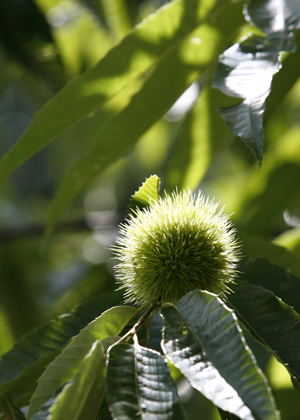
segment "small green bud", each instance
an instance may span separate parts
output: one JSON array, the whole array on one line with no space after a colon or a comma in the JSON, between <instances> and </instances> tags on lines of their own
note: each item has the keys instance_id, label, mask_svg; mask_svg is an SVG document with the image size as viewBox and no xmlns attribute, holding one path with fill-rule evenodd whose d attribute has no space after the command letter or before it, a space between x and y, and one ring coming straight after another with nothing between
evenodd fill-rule
<instances>
[{"instance_id":1,"label":"small green bud","mask_svg":"<svg viewBox=\"0 0 300 420\"><path fill-rule=\"evenodd\" d=\"M239 257L238 244L234 236L235 232L228 216L224 214L222 209L217 211L218 204L205 198L200 191L196 197L190 191L181 193L175 192L170 196L165 193L165 198L150 202L149 208L141 210L137 209L134 214L129 216L128 222L122 225L120 231L122 236L117 239L117 245L114 249L120 263L115 266L116 274L121 289L125 289L125 297L128 302L136 302L140 304L149 303L157 299L163 302L175 302L187 293L195 289L204 290L224 296L225 292L230 290L228 285L234 278L236 274L236 268Z\"/></svg>"}]
</instances>

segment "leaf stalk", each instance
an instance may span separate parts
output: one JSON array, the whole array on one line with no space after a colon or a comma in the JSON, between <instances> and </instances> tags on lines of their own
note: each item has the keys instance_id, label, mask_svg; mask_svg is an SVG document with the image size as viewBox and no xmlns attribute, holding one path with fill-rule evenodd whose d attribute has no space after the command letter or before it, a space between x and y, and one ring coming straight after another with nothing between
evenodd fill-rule
<instances>
[{"instance_id":1,"label":"leaf stalk","mask_svg":"<svg viewBox=\"0 0 300 420\"><path fill-rule=\"evenodd\" d=\"M161 304L160 300L155 300L147 310L147 311L142 314L142 315L132 328L122 337L115 343L109 348L108 353L112 347L121 343L122 342L126 341L133 336L135 336L140 327L141 327L146 320L156 308L160 306Z\"/></svg>"}]
</instances>

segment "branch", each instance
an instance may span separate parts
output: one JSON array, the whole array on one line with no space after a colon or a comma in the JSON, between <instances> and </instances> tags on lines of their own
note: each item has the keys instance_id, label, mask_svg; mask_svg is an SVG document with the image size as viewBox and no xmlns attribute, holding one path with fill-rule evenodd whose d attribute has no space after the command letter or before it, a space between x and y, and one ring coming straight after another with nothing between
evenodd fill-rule
<instances>
[{"instance_id":1,"label":"branch","mask_svg":"<svg viewBox=\"0 0 300 420\"><path fill-rule=\"evenodd\" d=\"M140 318L132 328L122 337L108 349L108 353L112 347L124 341L133 336L137 333L138 330L146 320L148 317L154 310L155 309L161 305L161 304L160 300L155 300L148 309Z\"/></svg>"}]
</instances>

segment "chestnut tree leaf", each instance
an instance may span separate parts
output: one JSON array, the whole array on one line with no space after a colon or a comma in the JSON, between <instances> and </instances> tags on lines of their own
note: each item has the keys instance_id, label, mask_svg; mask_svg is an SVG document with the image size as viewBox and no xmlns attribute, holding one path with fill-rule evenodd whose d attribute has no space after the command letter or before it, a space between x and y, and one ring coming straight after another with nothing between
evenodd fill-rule
<instances>
[{"instance_id":1,"label":"chestnut tree leaf","mask_svg":"<svg viewBox=\"0 0 300 420\"><path fill-rule=\"evenodd\" d=\"M88 354L96 340L102 341L111 337L118 336L129 321L139 310L129 306L121 306L109 309L83 329L63 351L57 358L50 363L39 379L38 385L32 398L27 415L27 420L31 419L34 414L38 412L42 405L50 399L56 391L72 379L79 369L86 355Z\"/></svg>"},{"instance_id":2,"label":"chestnut tree leaf","mask_svg":"<svg viewBox=\"0 0 300 420\"><path fill-rule=\"evenodd\" d=\"M203 19L196 27L190 26L190 31L163 54L153 67L152 71L147 73L141 87L132 97L127 106L122 108L98 133L98 138L91 152L73 164L66 172L50 206L47 225L47 233L50 234L54 224L74 199L92 180L117 159L128 153L142 135L156 122L163 117L178 98L199 76L211 63L216 61L219 54L232 41L233 33L242 25L241 4L217 1L209 6L203 14ZM186 13L195 14L195 10L201 9L200 2L194 9L193 2L186 2L187 8ZM224 19L224 9L230 12L230 22ZM214 26L210 24L210 19L214 19Z\"/></svg>"},{"instance_id":3,"label":"chestnut tree leaf","mask_svg":"<svg viewBox=\"0 0 300 420\"><path fill-rule=\"evenodd\" d=\"M107 380L107 393L106 398L114 418L123 420L140 419L181 420L185 418L184 412L179 404L177 391L165 359L162 355L155 351L141 346L135 340L134 344L122 343L111 346L108 358Z\"/></svg>"},{"instance_id":4,"label":"chestnut tree leaf","mask_svg":"<svg viewBox=\"0 0 300 420\"><path fill-rule=\"evenodd\" d=\"M240 271L238 279L259 286L273 293L300 315L300 279L289 270L281 266L272 263L265 258L257 258L249 262L246 258L241 261L239 268ZM275 253L279 257L279 253ZM282 249L284 254L285 249Z\"/></svg>"},{"instance_id":5,"label":"chestnut tree leaf","mask_svg":"<svg viewBox=\"0 0 300 420\"><path fill-rule=\"evenodd\" d=\"M146 180L139 189L132 197L129 205L128 214L137 208L141 209L148 206L152 200L157 201L159 197L160 177L153 175Z\"/></svg>"},{"instance_id":6,"label":"chestnut tree leaf","mask_svg":"<svg viewBox=\"0 0 300 420\"><path fill-rule=\"evenodd\" d=\"M273 75L280 70L280 52L292 52L296 49L293 37L294 30L300 26L300 3L294 0L252 0L245 10L247 19L253 23L266 34L266 37L251 36L234 45L223 53L220 57L214 81L214 85L227 95L242 99L239 104L226 108L220 108L221 113L228 126L233 132L244 140L261 164L262 160L263 138L263 114L265 110L265 101L270 92Z\"/></svg>"},{"instance_id":7,"label":"chestnut tree leaf","mask_svg":"<svg viewBox=\"0 0 300 420\"><path fill-rule=\"evenodd\" d=\"M100 341L96 340L82 362L78 371L70 382L63 388L62 392L58 395L49 411L48 420L62 420L67 419L78 420L85 411L84 418L92 420L97 414L105 392L104 386L105 372L106 350ZM93 390L95 387L96 394L93 399L89 398Z\"/></svg>"},{"instance_id":8,"label":"chestnut tree leaf","mask_svg":"<svg viewBox=\"0 0 300 420\"><path fill-rule=\"evenodd\" d=\"M198 390L218 407L243 419L252 420L258 418L265 420L276 420L280 418L276 408L265 377L258 367L251 351L246 348L244 338L235 316L218 297L207 292L195 291L190 292L175 304L168 303L163 305L161 312L164 319L164 325L162 347L164 352L169 359L181 372L185 376L192 386Z\"/></svg>"},{"instance_id":9,"label":"chestnut tree leaf","mask_svg":"<svg viewBox=\"0 0 300 420\"><path fill-rule=\"evenodd\" d=\"M201 88L200 94L195 104L188 112L177 134L174 145L172 155L169 160L167 167L167 172L165 178L166 188L169 192L177 188L180 190L185 188L196 189L205 175L214 157L222 144L226 143L226 138L232 134L225 123L217 109L219 99L215 93L220 93L210 88L210 82Z\"/></svg>"},{"instance_id":10,"label":"chestnut tree leaf","mask_svg":"<svg viewBox=\"0 0 300 420\"><path fill-rule=\"evenodd\" d=\"M55 358L72 337L78 334L86 325L112 306L120 303L120 294L115 292L113 293L105 293L97 295L78 306L71 312L60 316L31 331L14 344L13 348L2 356L0 362L0 398L2 398L7 394L14 398L25 393L27 400L31 396L35 389L37 380L44 370L47 365ZM26 400L23 405L28 404Z\"/></svg>"},{"instance_id":11,"label":"chestnut tree leaf","mask_svg":"<svg viewBox=\"0 0 300 420\"><path fill-rule=\"evenodd\" d=\"M147 73L151 73L158 63L167 54L174 49L206 19L215 8L223 7L223 2L216 0L203 1L197 0L175 0L166 5L136 26L123 38L119 44L112 48L100 62L92 69L73 79L39 110L27 130L12 149L4 156L0 164L0 182L31 157L54 140L84 120L92 117L95 113L103 108L109 101L113 99L112 109L116 108L121 109L127 104L130 97L126 89L140 80ZM118 152L117 145L123 137L119 136L116 143L114 138L113 147ZM231 32L236 23L231 22L231 26L227 25ZM102 137L103 143L113 141ZM105 157L103 154L99 159L101 164ZM243 20L239 15L240 26ZM232 19L236 19L233 13ZM172 68L176 68L176 62ZM126 130L130 130L127 125ZM226 3L232 4L227 0Z\"/></svg>"},{"instance_id":12,"label":"chestnut tree leaf","mask_svg":"<svg viewBox=\"0 0 300 420\"><path fill-rule=\"evenodd\" d=\"M275 356L277 360L283 364L294 379L300 385L300 315L290 306L284 302L271 291L259 286L255 284L257 282L263 284L270 289L276 290L276 294L281 295L293 304L292 293L297 293L299 281L293 281L293 278L285 278L280 270L269 266L270 273L269 278L263 281L261 276L265 275L267 271L262 269L262 273L258 275L259 279L255 279L258 273L256 261L255 266L250 266L248 271L243 275L245 280L237 279L232 287L233 293L228 296L228 303L234 310L239 320L247 329L253 337ZM298 307L298 296L296 295L294 300ZM274 286L270 283L272 276L274 280Z\"/></svg>"}]
</instances>

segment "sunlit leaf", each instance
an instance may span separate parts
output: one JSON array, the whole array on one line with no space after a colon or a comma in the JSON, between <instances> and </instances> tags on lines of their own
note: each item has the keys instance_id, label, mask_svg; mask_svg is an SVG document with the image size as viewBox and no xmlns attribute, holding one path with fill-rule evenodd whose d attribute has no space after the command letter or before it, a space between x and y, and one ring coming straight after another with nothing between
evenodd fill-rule
<instances>
[{"instance_id":1,"label":"sunlit leaf","mask_svg":"<svg viewBox=\"0 0 300 420\"><path fill-rule=\"evenodd\" d=\"M218 5L218 1L203 2L198 0L191 0L187 2L183 0L171 2L137 26L117 46L110 50L95 68L72 80L52 99L39 111L35 115L34 119L26 132L2 160L0 166L0 182L4 180L7 176L28 159L48 144L84 119L89 118L94 112L98 110L111 98L116 95L122 95L122 90L134 80L139 78L148 71L156 66L159 60L176 47L178 43L195 30L214 7ZM102 163L105 154L100 155L97 163ZM233 20L231 30L236 24ZM111 139L105 141L111 143ZM211 38L210 43L215 41ZM119 136L118 141L123 138ZM113 147L117 149L115 143Z\"/></svg>"},{"instance_id":2,"label":"sunlit leaf","mask_svg":"<svg viewBox=\"0 0 300 420\"><path fill-rule=\"evenodd\" d=\"M102 23L98 21L86 3L73 1L65 2L61 0L50 1L46 0L33 0L45 16L47 20L51 25L51 31L65 69L69 76L73 76L81 73L83 68L90 68L92 63L94 65L102 58L112 45L108 32ZM71 17L72 25L67 25Z\"/></svg>"},{"instance_id":3,"label":"sunlit leaf","mask_svg":"<svg viewBox=\"0 0 300 420\"><path fill-rule=\"evenodd\" d=\"M88 401L89 416L85 412L86 419L92 420L97 415L104 393L105 365L106 353L104 348L100 341L95 341L92 347L84 359L73 379L64 387L63 391L59 394L50 410L48 420L59 420L70 419L75 420L79 419L86 404ZM96 406L91 407L91 402L88 398L93 387L95 387L97 392Z\"/></svg>"},{"instance_id":4,"label":"sunlit leaf","mask_svg":"<svg viewBox=\"0 0 300 420\"><path fill-rule=\"evenodd\" d=\"M230 4L231 17L230 22L223 19L223 7L216 7L214 15L215 27L205 22L187 37L176 44L173 49L167 50L151 73L147 74L147 78L140 89L132 98L130 103L120 112L107 123L99 133L98 142L89 155L84 157L69 168L66 173L50 207L48 221L48 233L50 232L54 224L80 191L84 188L109 165L129 151L143 134L157 121L164 115L182 93L198 78L200 73L213 61L232 39L232 30L239 27L241 23L240 4L234 3Z\"/></svg>"},{"instance_id":5,"label":"sunlit leaf","mask_svg":"<svg viewBox=\"0 0 300 420\"><path fill-rule=\"evenodd\" d=\"M39 379L37 388L32 398L27 417L29 420L39 410L41 406L49 400L57 389L69 382L78 371L83 360L90 350L96 340L101 341L110 337L118 336L128 322L136 313L138 309L124 305L123 307L115 307L108 310L93 321L78 334L74 339L53 362L51 362Z\"/></svg>"},{"instance_id":6,"label":"sunlit leaf","mask_svg":"<svg viewBox=\"0 0 300 420\"><path fill-rule=\"evenodd\" d=\"M242 220L244 231L249 234L263 236L274 236L274 231L286 228L286 224L282 216L284 211L288 208L300 205L300 199L299 195L295 193L300 182L300 162L290 162L288 158L283 163L279 163L271 169L264 180L262 175L260 179L256 178L259 183L264 182L264 186L262 190L259 189L258 184L256 184L257 191L255 197L249 197L243 205L244 209L243 215L245 222Z\"/></svg>"},{"instance_id":7,"label":"sunlit leaf","mask_svg":"<svg viewBox=\"0 0 300 420\"><path fill-rule=\"evenodd\" d=\"M230 48L220 56L220 62L215 76L214 85L227 95L243 99L242 103L226 108L220 108L221 113L230 129L245 141L255 155L258 161L262 163L263 133L263 123L262 118L265 108L265 101L270 92L273 75L280 69L280 52L285 51L294 51L293 32L299 25L300 20L300 7L298 2L291 0L278 1L274 0L252 0L246 10L248 19L253 22L266 34L266 38L251 36Z\"/></svg>"},{"instance_id":8,"label":"sunlit leaf","mask_svg":"<svg viewBox=\"0 0 300 420\"><path fill-rule=\"evenodd\" d=\"M293 51L295 46L293 42L293 31L297 28L299 28L300 20L300 3L296 0L251 0L247 6L245 11L247 19L252 21L255 25L265 33L269 39L276 39L278 44L280 46L279 51Z\"/></svg>"},{"instance_id":9,"label":"sunlit leaf","mask_svg":"<svg viewBox=\"0 0 300 420\"><path fill-rule=\"evenodd\" d=\"M276 245L280 247L284 247L286 249L291 253L291 251L299 263L300 259L300 226L291 229L284 232L280 235L275 238L273 242ZM300 272L299 270L298 276L300 277ZM292 268L291 271L293 271L294 272Z\"/></svg>"},{"instance_id":10,"label":"sunlit leaf","mask_svg":"<svg viewBox=\"0 0 300 420\"><path fill-rule=\"evenodd\" d=\"M12 333L11 328L8 321L7 316L4 311L3 308L0 308L0 335L2 339L0 343L0 356L5 352L6 352L12 347L13 343L14 342Z\"/></svg>"},{"instance_id":11,"label":"sunlit leaf","mask_svg":"<svg viewBox=\"0 0 300 420\"><path fill-rule=\"evenodd\" d=\"M253 355L246 349L243 336L233 313L229 311L216 296L196 290L187 294L178 303L163 305L162 312L165 324L163 332L162 348L169 359L189 381L192 386L198 390L220 408L236 415L242 419L252 420L257 416L262 419L279 419L272 396L267 386L266 380L257 366Z\"/></svg>"},{"instance_id":12,"label":"sunlit leaf","mask_svg":"<svg viewBox=\"0 0 300 420\"><path fill-rule=\"evenodd\" d=\"M137 192L131 198L129 207L128 212L129 212L137 208L141 209L148 206L152 200L157 201L159 197L160 179L155 175L153 175L144 182Z\"/></svg>"},{"instance_id":13,"label":"sunlit leaf","mask_svg":"<svg viewBox=\"0 0 300 420\"><path fill-rule=\"evenodd\" d=\"M3 355L0 362L0 397L9 394L14 397L18 394L27 390L29 391L28 398L33 393L35 386L37 380L44 370L46 366L54 359L71 338L79 333L81 329L107 309L114 305L119 303L120 297L119 293L107 294L109 293L96 296L74 309L71 313L62 315L27 334L14 345L13 349Z\"/></svg>"},{"instance_id":14,"label":"sunlit leaf","mask_svg":"<svg viewBox=\"0 0 300 420\"><path fill-rule=\"evenodd\" d=\"M131 29L131 25L130 18L128 14L127 6L127 2L124 0L109 0L111 1L103 0L99 0L102 4L103 9L105 16L106 23L116 39L119 40Z\"/></svg>"},{"instance_id":15,"label":"sunlit leaf","mask_svg":"<svg viewBox=\"0 0 300 420\"><path fill-rule=\"evenodd\" d=\"M276 73L273 79L272 85L272 89L266 101L266 110L264 114L264 122L266 123L273 113L282 102L285 97L296 83L300 76L300 32L296 31L295 42L297 46L296 51L292 54L290 54L284 59L282 68L281 68L280 72Z\"/></svg>"},{"instance_id":16,"label":"sunlit leaf","mask_svg":"<svg viewBox=\"0 0 300 420\"><path fill-rule=\"evenodd\" d=\"M214 82L214 86L218 88L227 95L234 96L245 100L239 104L231 107L219 109L229 128L246 142L261 164L262 159L263 139L263 126L262 115L265 109L265 100L269 94L273 75L280 69L279 62L277 61L278 51L271 46L265 43L257 37L251 37L240 44L236 44L223 53L220 57L220 63L217 69Z\"/></svg>"},{"instance_id":17,"label":"sunlit leaf","mask_svg":"<svg viewBox=\"0 0 300 420\"><path fill-rule=\"evenodd\" d=\"M133 345L125 343L118 344L112 347L109 354L107 376L107 393L106 398L114 418L119 419L159 419L163 420L172 419L176 419L180 420L185 418L184 414L178 402L178 398L175 385L171 377L165 358L154 350L142 347L136 342Z\"/></svg>"},{"instance_id":18,"label":"sunlit leaf","mask_svg":"<svg viewBox=\"0 0 300 420\"><path fill-rule=\"evenodd\" d=\"M199 184L204 176L218 148L224 141L230 132L217 110L217 102L213 93L209 86L205 86L201 91L196 103L186 116L184 121L178 133L174 147L174 151L167 167L166 184L166 188L172 192L176 187L180 189L185 188L195 189Z\"/></svg>"}]
</instances>

